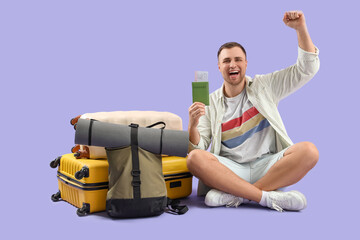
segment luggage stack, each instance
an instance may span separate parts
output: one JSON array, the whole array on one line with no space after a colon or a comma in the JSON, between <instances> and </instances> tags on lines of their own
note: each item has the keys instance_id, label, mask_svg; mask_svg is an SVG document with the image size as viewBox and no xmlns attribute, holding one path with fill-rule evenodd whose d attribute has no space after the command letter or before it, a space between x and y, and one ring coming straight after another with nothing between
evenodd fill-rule
<instances>
[{"instance_id":1,"label":"luggage stack","mask_svg":"<svg viewBox=\"0 0 360 240\"><path fill-rule=\"evenodd\" d=\"M76 145L72 150L73 153L65 154L57 158L50 163L51 168L58 168L57 174L59 191L51 196L52 201L56 202L62 200L66 201L76 207L78 216L84 216L90 213L106 211L106 200L109 183L108 179L109 167L104 148L100 147ZM186 165L186 158L174 156L164 156L163 154L162 159L164 180L165 180L167 191L167 197L171 199L177 199L186 197L190 195L192 191L192 176ZM167 123L166 128L173 126L178 129L182 127L181 118L172 113L156 112L147 112L132 111L128 112L115 112L87 114L78 117L71 120L71 124L76 128L76 123L79 118L95 118L95 115L101 121L124 124L128 124L129 121L134 122L140 122L144 126L149 124L149 119L154 118L151 122L161 120ZM125 116L133 116L130 119Z\"/></svg>"}]
</instances>

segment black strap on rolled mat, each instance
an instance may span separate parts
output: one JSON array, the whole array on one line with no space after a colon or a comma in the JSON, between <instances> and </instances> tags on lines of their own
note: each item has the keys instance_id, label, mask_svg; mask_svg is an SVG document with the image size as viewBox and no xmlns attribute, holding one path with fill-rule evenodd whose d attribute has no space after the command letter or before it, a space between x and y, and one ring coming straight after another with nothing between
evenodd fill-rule
<instances>
[{"instance_id":1,"label":"black strap on rolled mat","mask_svg":"<svg viewBox=\"0 0 360 240\"><path fill-rule=\"evenodd\" d=\"M88 132L89 132L88 135L88 144L86 145L91 146L92 140L92 130L93 122L95 121L99 121L95 119L90 119L89 129Z\"/></svg>"},{"instance_id":2,"label":"black strap on rolled mat","mask_svg":"<svg viewBox=\"0 0 360 240\"><path fill-rule=\"evenodd\" d=\"M131 127L131 142L132 162L132 171L131 173L133 177L132 183L133 189L133 195L134 199L139 199L141 198L140 187L141 182L140 179L140 168L139 164L138 147L138 129L139 125L131 123L128 127Z\"/></svg>"},{"instance_id":3,"label":"black strap on rolled mat","mask_svg":"<svg viewBox=\"0 0 360 240\"><path fill-rule=\"evenodd\" d=\"M97 121L93 119L90 119L89 129L88 133L89 131L88 136L88 146L91 146L92 130L92 126L94 121Z\"/></svg>"},{"instance_id":4,"label":"black strap on rolled mat","mask_svg":"<svg viewBox=\"0 0 360 240\"><path fill-rule=\"evenodd\" d=\"M166 123L162 121L158 121L160 122L157 122L148 126L145 127L147 128L151 128L160 124L163 124L163 127L159 128L161 129L160 146L160 153L158 154L162 154L162 141L163 131L166 126Z\"/></svg>"},{"instance_id":5,"label":"black strap on rolled mat","mask_svg":"<svg viewBox=\"0 0 360 240\"><path fill-rule=\"evenodd\" d=\"M180 215L184 214L188 211L188 207L185 205L180 205L180 201L179 200L175 200L168 198L167 199L167 209L165 210L168 214L169 213L176 215Z\"/></svg>"}]
</instances>

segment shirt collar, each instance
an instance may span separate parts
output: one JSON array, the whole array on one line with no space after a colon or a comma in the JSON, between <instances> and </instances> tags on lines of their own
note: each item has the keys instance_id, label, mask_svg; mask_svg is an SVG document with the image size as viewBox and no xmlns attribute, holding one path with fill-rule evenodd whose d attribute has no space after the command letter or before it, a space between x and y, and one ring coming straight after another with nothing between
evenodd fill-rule
<instances>
[{"instance_id":1,"label":"shirt collar","mask_svg":"<svg viewBox=\"0 0 360 240\"><path fill-rule=\"evenodd\" d=\"M223 101L225 97L224 92L224 83L223 83L220 90L220 94L218 95L218 99L222 101ZM250 82L252 82L252 81L251 77L247 76L245 76L246 80L245 88L248 87Z\"/></svg>"}]
</instances>

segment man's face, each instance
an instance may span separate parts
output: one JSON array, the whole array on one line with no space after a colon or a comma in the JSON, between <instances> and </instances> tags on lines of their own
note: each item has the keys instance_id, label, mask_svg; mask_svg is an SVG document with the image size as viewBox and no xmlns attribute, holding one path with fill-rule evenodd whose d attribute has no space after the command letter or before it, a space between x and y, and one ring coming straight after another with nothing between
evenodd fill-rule
<instances>
[{"instance_id":1,"label":"man's face","mask_svg":"<svg viewBox=\"0 0 360 240\"><path fill-rule=\"evenodd\" d=\"M224 79L227 83L233 86L236 86L245 82L245 76L247 65L247 61L245 55L245 54L240 47L232 47L234 48L226 49L226 48L221 51L219 56L218 65L220 72L221 72Z\"/></svg>"}]
</instances>

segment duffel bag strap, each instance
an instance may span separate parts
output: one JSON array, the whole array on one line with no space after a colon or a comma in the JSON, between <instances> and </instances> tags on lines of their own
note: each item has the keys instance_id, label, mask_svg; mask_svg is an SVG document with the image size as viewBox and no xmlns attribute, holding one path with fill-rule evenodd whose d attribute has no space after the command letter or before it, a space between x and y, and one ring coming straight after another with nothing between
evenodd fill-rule
<instances>
[{"instance_id":1,"label":"duffel bag strap","mask_svg":"<svg viewBox=\"0 0 360 240\"><path fill-rule=\"evenodd\" d=\"M158 125L163 124L163 127L160 128L163 129L166 127L166 123L162 121L158 121L160 122L157 122L148 126L145 127L147 128L151 128Z\"/></svg>"},{"instance_id":2,"label":"duffel bag strap","mask_svg":"<svg viewBox=\"0 0 360 240\"><path fill-rule=\"evenodd\" d=\"M185 205L180 205L180 201L179 200L175 200L168 198L167 199L167 209L165 210L168 214L169 213L177 215L181 215L184 214L188 211L188 207Z\"/></svg>"},{"instance_id":3,"label":"duffel bag strap","mask_svg":"<svg viewBox=\"0 0 360 240\"><path fill-rule=\"evenodd\" d=\"M132 123L129 125L131 128L131 143L132 163L132 170L131 174L133 177L132 183L133 189L133 195L134 199L139 199L141 198L140 187L141 182L140 179L140 168L138 152L138 129L139 125L137 124Z\"/></svg>"}]
</instances>

